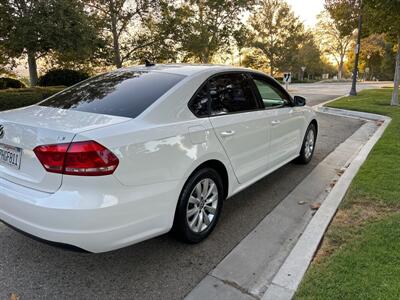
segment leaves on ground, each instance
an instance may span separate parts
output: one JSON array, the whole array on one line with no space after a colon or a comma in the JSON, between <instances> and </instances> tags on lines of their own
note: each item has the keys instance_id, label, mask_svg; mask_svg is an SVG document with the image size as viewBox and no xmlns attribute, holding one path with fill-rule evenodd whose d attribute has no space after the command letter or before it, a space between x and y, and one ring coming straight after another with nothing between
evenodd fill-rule
<instances>
[{"instance_id":1,"label":"leaves on ground","mask_svg":"<svg viewBox=\"0 0 400 300\"><path fill-rule=\"evenodd\" d=\"M310 208L313 210L317 210L321 207L321 203L317 202L318 203L314 203L310 205Z\"/></svg>"},{"instance_id":2,"label":"leaves on ground","mask_svg":"<svg viewBox=\"0 0 400 300\"><path fill-rule=\"evenodd\" d=\"M10 295L10 299L8 300L20 300L20 296L19 298L15 293L11 293Z\"/></svg>"}]
</instances>

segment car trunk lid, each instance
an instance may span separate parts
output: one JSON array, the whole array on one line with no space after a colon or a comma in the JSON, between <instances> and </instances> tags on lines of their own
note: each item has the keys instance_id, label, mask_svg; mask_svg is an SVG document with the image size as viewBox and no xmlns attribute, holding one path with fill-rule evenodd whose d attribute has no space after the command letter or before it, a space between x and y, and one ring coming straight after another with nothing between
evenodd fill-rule
<instances>
[{"instance_id":1,"label":"car trunk lid","mask_svg":"<svg viewBox=\"0 0 400 300\"><path fill-rule=\"evenodd\" d=\"M70 143L76 134L81 132L115 124L130 120L129 118L97 114L77 111L60 109L40 106L31 106L29 107L0 113L0 177L15 183L38 190L48 192L55 192L61 185L63 175L54 173L47 172L42 165L33 151L34 147L51 144Z\"/></svg>"}]
</instances>

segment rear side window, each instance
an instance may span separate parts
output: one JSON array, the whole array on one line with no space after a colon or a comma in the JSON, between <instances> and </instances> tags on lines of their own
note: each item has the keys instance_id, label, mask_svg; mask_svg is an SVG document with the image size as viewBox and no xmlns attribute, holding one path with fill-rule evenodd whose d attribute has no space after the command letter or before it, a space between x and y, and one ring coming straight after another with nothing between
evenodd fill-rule
<instances>
[{"instance_id":1,"label":"rear side window","mask_svg":"<svg viewBox=\"0 0 400 300\"><path fill-rule=\"evenodd\" d=\"M249 80L244 74L236 73L226 74L217 76L211 79L208 84L211 101L211 114L216 115L248 111L254 110L259 108L258 102L254 96Z\"/></svg>"},{"instance_id":2,"label":"rear side window","mask_svg":"<svg viewBox=\"0 0 400 300\"><path fill-rule=\"evenodd\" d=\"M201 89L197 91L197 92L194 96L192 101L190 102L189 107L194 114L199 117L204 117L209 115L209 95L208 84L205 84Z\"/></svg>"},{"instance_id":3,"label":"rear side window","mask_svg":"<svg viewBox=\"0 0 400 300\"><path fill-rule=\"evenodd\" d=\"M153 72L120 70L92 78L57 94L39 104L39 105L64 109L133 118L137 117L147 108L180 81L184 78L184 76L175 74Z\"/></svg>"}]
</instances>

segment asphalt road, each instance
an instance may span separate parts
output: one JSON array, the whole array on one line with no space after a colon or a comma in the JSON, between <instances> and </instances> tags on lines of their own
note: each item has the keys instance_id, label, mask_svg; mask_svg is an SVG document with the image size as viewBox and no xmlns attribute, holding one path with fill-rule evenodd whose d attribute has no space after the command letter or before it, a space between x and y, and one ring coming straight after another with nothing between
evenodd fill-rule
<instances>
[{"instance_id":1,"label":"asphalt road","mask_svg":"<svg viewBox=\"0 0 400 300\"><path fill-rule=\"evenodd\" d=\"M104 254L88 254L72 252L46 245L26 237L0 223L0 300L9 299L10 293L16 293L22 299L151 299L181 299L213 268L288 194L294 189L311 170L333 150L361 126L361 121L319 114L320 131L314 158L309 165L303 166L290 163L227 201L219 223L214 233L203 243L196 245L187 245L176 241L168 234L127 248ZM313 104L326 100L325 96L335 99L337 88L320 88L321 96L317 96L318 90L297 84L296 89L308 94Z\"/></svg>"},{"instance_id":2,"label":"asphalt road","mask_svg":"<svg viewBox=\"0 0 400 300\"><path fill-rule=\"evenodd\" d=\"M304 96L307 100L307 105L312 106L328 100L334 99L340 96L344 95L349 94L351 87L351 83L314 83L312 84L292 84L289 88L289 92L293 95L297 95ZM378 88L393 83L387 82L364 82L360 83L357 83L357 91L361 91L365 89Z\"/></svg>"}]
</instances>

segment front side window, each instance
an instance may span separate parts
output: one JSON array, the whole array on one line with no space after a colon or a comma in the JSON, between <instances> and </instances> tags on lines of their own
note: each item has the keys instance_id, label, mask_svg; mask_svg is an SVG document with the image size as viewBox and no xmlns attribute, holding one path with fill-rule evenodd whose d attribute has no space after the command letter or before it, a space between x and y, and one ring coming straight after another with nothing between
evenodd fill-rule
<instances>
[{"instance_id":1,"label":"front side window","mask_svg":"<svg viewBox=\"0 0 400 300\"><path fill-rule=\"evenodd\" d=\"M277 87L265 80L257 78L254 78L254 82L261 97L265 107L268 108L275 107L279 107L286 106L290 104L290 100L289 100L287 95L286 95Z\"/></svg>"},{"instance_id":2,"label":"front side window","mask_svg":"<svg viewBox=\"0 0 400 300\"><path fill-rule=\"evenodd\" d=\"M40 103L39 105L71 110L133 118L139 115L159 98L184 78L184 76L175 74L132 70L120 70L113 72L97 76L78 84L59 93Z\"/></svg>"},{"instance_id":3,"label":"front side window","mask_svg":"<svg viewBox=\"0 0 400 300\"><path fill-rule=\"evenodd\" d=\"M257 100L254 96L252 91L250 82L246 76L240 73L234 73L232 74L227 74L219 75L210 79L208 84L211 103L211 115L217 115L240 112L255 110L259 108Z\"/></svg>"}]
</instances>

